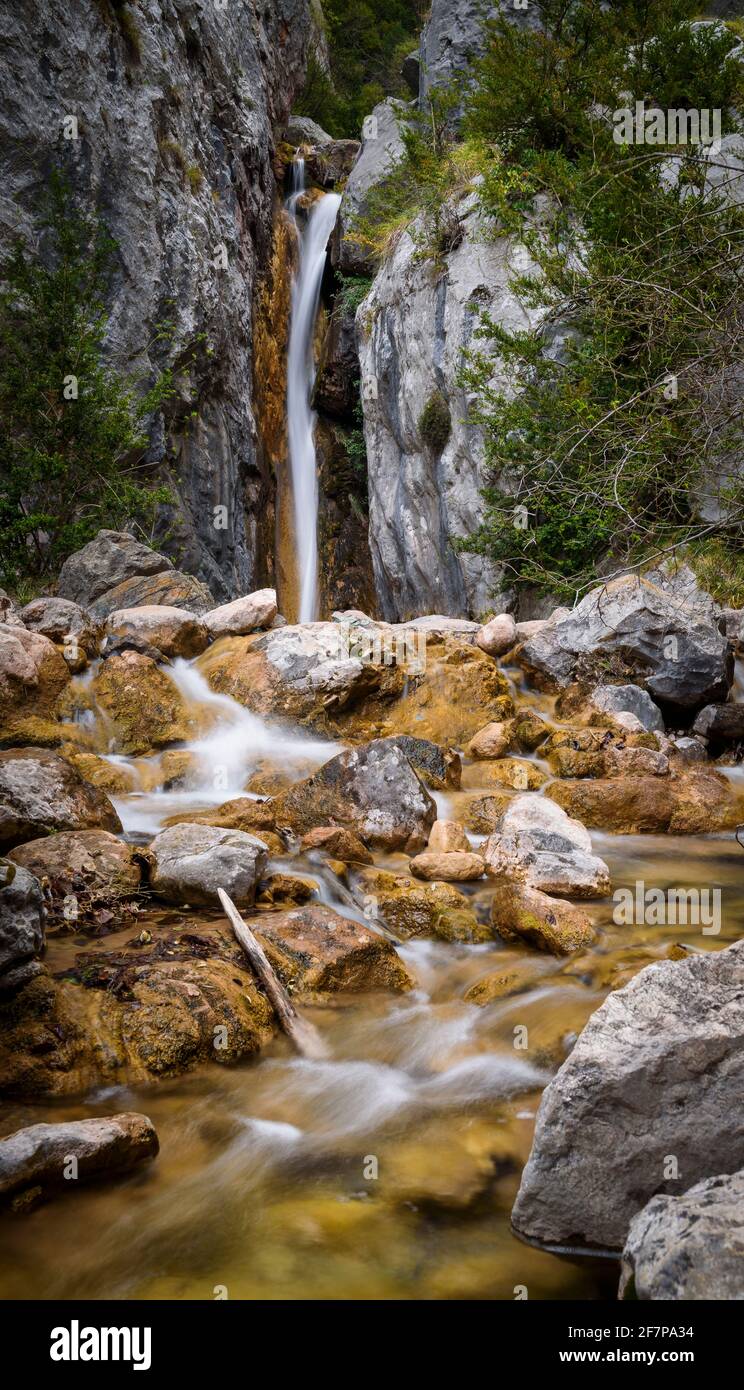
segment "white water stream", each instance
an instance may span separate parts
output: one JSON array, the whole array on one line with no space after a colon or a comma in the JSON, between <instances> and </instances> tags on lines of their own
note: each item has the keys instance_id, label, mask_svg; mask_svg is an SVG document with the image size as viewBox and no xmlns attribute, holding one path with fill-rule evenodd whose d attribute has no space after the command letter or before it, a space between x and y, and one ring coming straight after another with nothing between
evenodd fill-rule
<instances>
[{"instance_id":1,"label":"white water stream","mask_svg":"<svg viewBox=\"0 0 744 1390\"><path fill-rule=\"evenodd\" d=\"M285 207L295 222L300 243L299 265L292 289L292 307L287 369L287 398L288 438L294 509L294 528L299 586L299 622L313 622L318 616L318 566L317 533L318 496L314 435L315 417L311 404L315 373L313 339L328 242L341 201L338 195L328 194L317 200L310 211L304 231L297 216L298 201L304 189L304 161L298 159L292 166L292 188Z\"/></svg>"}]
</instances>

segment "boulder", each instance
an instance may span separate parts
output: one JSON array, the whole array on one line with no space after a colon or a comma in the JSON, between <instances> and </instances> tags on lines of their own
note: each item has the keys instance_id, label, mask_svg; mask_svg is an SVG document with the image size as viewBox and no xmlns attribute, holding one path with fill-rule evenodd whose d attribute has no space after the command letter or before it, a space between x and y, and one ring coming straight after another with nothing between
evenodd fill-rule
<instances>
[{"instance_id":1,"label":"boulder","mask_svg":"<svg viewBox=\"0 0 744 1390\"><path fill-rule=\"evenodd\" d=\"M330 760L310 778L297 784L271 802L271 807L278 824L304 833L318 826L336 825L354 831L372 848L391 850L402 848L411 852L424 847L436 815L436 805L403 752L391 740L374 740L368 744L350 750Z\"/></svg>"},{"instance_id":2,"label":"boulder","mask_svg":"<svg viewBox=\"0 0 744 1390\"><path fill-rule=\"evenodd\" d=\"M625 834L707 834L733 828L744 819L744 796L722 775L711 770L696 772L691 768L684 775L675 778L640 776L553 782L546 789L545 796L590 827Z\"/></svg>"},{"instance_id":3,"label":"boulder","mask_svg":"<svg viewBox=\"0 0 744 1390\"><path fill-rule=\"evenodd\" d=\"M507 721L493 721L477 732L471 741L468 750L471 756L476 759L499 759L505 756L510 750L514 742L516 725L514 720Z\"/></svg>"},{"instance_id":4,"label":"boulder","mask_svg":"<svg viewBox=\"0 0 744 1390\"><path fill-rule=\"evenodd\" d=\"M508 941L523 940L541 950L557 955L567 955L588 945L595 939L595 932L590 919L570 903L522 883L498 882L492 899L491 910L491 923L498 934Z\"/></svg>"},{"instance_id":5,"label":"boulder","mask_svg":"<svg viewBox=\"0 0 744 1390\"><path fill-rule=\"evenodd\" d=\"M368 275L373 269L369 250L357 235L356 223L365 212L370 191L382 182L385 178L404 157L405 148L399 125L408 114L406 104L394 98L390 98L377 105L364 121L360 151L346 183L332 242L332 255L334 263L343 275Z\"/></svg>"},{"instance_id":6,"label":"boulder","mask_svg":"<svg viewBox=\"0 0 744 1390\"><path fill-rule=\"evenodd\" d=\"M46 636L17 625L0 625L0 722L4 736L10 735L16 724L32 717L51 717L55 711L59 697L70 680L70 671L60 652Z\"/></svg>"},{"instance_id":7,"label":"boulder","mask_svg":"<svg viewBox=\"0 0 744 1390\"><path fill-rule=\"evenodd\" d=\"M0 588L0 625L5 626L10 626L23 627L24 624L16 605L4 589Z\"/></svg>"},{"instance_id":8,"label":"boulder","mask_svg":"<svg viewBox=\"0 0 744 1390\"><path fill-rule=\"evenodd\" d=\"M457 789L460 785L462 768L461 758L453 749L445 747L430 740L409 735L397 735L388 740L400 749L428 788L435 790Z\"/></svg>"},{"instance_id":9,"label":"boulder","mask_svg":"<svg viewBox=\"0 0 744 1390\"><path fill-rule=\"evenodd\" d=\"M484 859L477 853L456 850L448 852L426 850L411 860L409 867L414 877L430 881L471 881L482 877L485 871Z\"/></svg>"},{"instance_id":10,"label":"boulder","mask_svg":"<svg viewBox=\"0 0 744 1390\"><path fill-rule=\"evenodd\" d=\"M12 847L52 831L81 830L96 828L117 832L121 831L121 823L107 796L99 789L84 780L65 759L45 749L19 748L0 752L0 849Z\"/></svg>"},{"instance_id":11,"label":"boulder","mask_svg":"<svg viewBox=\"0 0 744 1390\"><path fill-rule=\"evenodd\" d=\"M460 823L452 820L437 819L431 829L427 849L431 853L443 853L460 852L469 853L471 848L470 843L463 827Z\"/></svg>"},{"instance_id":12,"label":"boulder","mask_svg":"<svg viewBox=\"0 0 744 1390\"><path fill-rule=\"evenodd\" d=\"M619 1297L648 1301L744 1301L744 1170L731 1174L717 1175L695 1184L681 1196L656 1195L631 1221L623 1251Z\"/></svg>"},{"instance_id":13,"label":"boulder","mask_svg":"<svg viewBox=\"0 0 744 1390\"><path fill-rule=\"evenodd\" d=\"M693 733L714 742L736 742L744 740L744 704L730 703L726 704L713 704L705 706L696 717L693 727Z\"/></svg>"},{"instance_id":14,"label":"boulder","mask_svg":"<svg viewBox=\"0 0 744 1390\"><path fill-rule=\"evenodd\" d=\"M208 588L194 576L172 569L150 576L134 576L121 582L103 594L91 606L91 615L102 623L113 611L143 606L167 606L186 610L201 616L213 607L214 601Z\"/></svg>"},{"instance_id":15,"label":"boulder","mask_svg":"<svg viewBox=\"0 0 744 1390\"><path fill-rule=\"evenodd\" d=\"M235 636L246 635L263 628L269 628L278 613L276 591L272 589L263 589L212 609L206 616L204 620L209 636L213 639L223 636Z\"/></svg>"},{"instance_id":16,"label":"boulder","mask_svg":"<svg viewBox=\"0 0 744 1390\"><path fill-rule=\"evenodd\" d=\"M63 597L71 600L86 608L96 599L122 581L135 576L149 576L173 569L171 561L137 540L129 533L102 529L97 536L64 562L58 579L58 592Z\"/></svg>"},{"instance_id":17,"label":"boulder","mask_svg":"<svg viewBox=\"0 0 744 1390\"><path fill-rule=\"evenodd\" d=\"M489 620L485 625L480 628L475 637L476 644L489 655L495 658L503 655L513 647L517 640L516 624L514 618L509 614L503 613Z\"/></svg>"},{"instance_id":18,"label":"boulder","mask_svg":"<svg viewBox=\"0 0 744 1390\"><path fill-rule=\"evenodd\" d=\"M464 823L468 831L474 834L489 836L500 825L504 810L512 799L507 792L483 796L475 796L467 803L464 813Z\"/></svg>"},{"instance_id":19,"label":"boulder","mask_svg":"<svg viewBox=\"0 0 744 1390\"><path fill-rule=\"evenodd\" d=\"M49 1124L42 1123L18 1130L0 1140L0 1198L6 1199L27 1188L68 1190L76 1185L70 1182L70 1160L75 1159L75 1178L82 1179L126 1172L157 1155L160 1146L152 1122L143 1114L123 1113L111 1116Z\"/></svg>"},{"instance_id":20,"label":"boulder","mask_svg":"<svg viewBox=\"0 0 744 1390\"><path fill-rule=\"evenodd\" d=\"M198 732L197 726L177 688L152 658L134 650L126 650L107 657L92 683L92 693L99 710L110 724L117 752L135 756L150 753L153 749L188 740Z\"/></svg>"},{"instance_id":21,"label":"boulder","mask_svg":"<svg viewBox=\"0 0 744 1390\"><path fill-rule=\"evenodd\" d=\"M352 137L326 140L320 144L303 144L302 153L305 161L306 173L316 186L326 189L332 189L339 183L347 178L353 168L360 150L360 142Z\"/></svg>"},{"instance_id":22,"label":"boulder","mask_svg":"<svg viewBox=\"0 0 744 1390\"><path fill-rule=\"evenodd\" d=\"M426 883L378 869L368 869L361 872L355 885L355 893L367 917L378 921L400 939L436 937L448 941L481 942L492 939L490 929L478 922L469 899L451 884L443 881Z\"/></svg>"},{"instance_id":23,"label":"boulder","mask_svg":"<svg viewBox=\"0 0 744 1390\"><path fill-rule=\"evenodd\" d=\"M334 138L325 131L319 124L310 117L299 115L291 115L283 131L283 138L285 142L296 147L303 145L319 146L332 143Z\"/></svg>"},{"instance_id":24,"label":"boulder","mask_svg":"<svg viewBox=\"0 0 744 1390\"><path fill-rule=\"evenodd\" d=\"M158 896L175 903L197 903L213 905L218 903L217 889L221 886L239 907L252 904L255 897L256 885L266 869L268 854L264 842L246 832L203 825L183 824L167 828L159 833L150 845L151 874L150 879L152 891Z\"/></svg>"},{"instance_id":25,"label":"boulder","mask_svg":"<svg viewBox=\"0 0 744 1390\"><path fill-rule=\"evenodd\" d=\"M318 827L303 836L300 847L302 851L320 850L329 856L345 864L350 863L371 864L374 858L358 836L348 830L331 827Z\"/></svg>"},{"instance_id":26,"label":"boulder","mask_svg":"<svg viewBox=\"0 0 744 1390\"><path fill-rule=\"evenodd\" d=\"M36 959L44 946L45 911L42 893L37 879L27 870L0 858L0 996L14 993L28 982L38 970Z\"/></svg>"},{"instance_id":27,"label":"boulder","mask_svg":"<svg viewBox=\"0 0 744 1390\"><path fill-rule=\"evenodd\" d=\"M284 913L277 913L249 919L249 924L259 936L272 964L286 984L297 990L327 993L381 990L406 991L413 987L413 981L391 942L386 938L322 905L312 905Z\"/></svg>"},{"instance_id":28,"label":"boulder","mask_svg":"<svg viewBox=\"0 0 744 1390\"><path fill-rule=\"evenodd\" d=\"M133 639L152 647L167 657L193 658L205 650L209 639L207 627L195 614L183 609L165 605L143 605L135 608L118 609L110 613L106 621L107 644L109 638L124 640Z\"/></svg>"},{"instance_id":29,"label":"boulder","mask_svg":"<svg viewBox=\"0 0 744 1390\"><path fill-rule=\"evenodd\" d=\"M590 697L591 703L602 712L614 714L621 713L630 713L636 717L646 731L664 731L664 723L660 710L645 690L635 684L629 683L624 685L601 685L596 687Z\"/></svg>"},{"instance_id":30,"label":"boulder","mask_svg":"<svg viewBox=\"0 0 744 1390\"><path fill-rule=\"evenodd\" d=\"M100 632L98 625L83 608L71 600L59 597L41 597L30 602L22 609L21 618L27 629L41 633L56 644L69 648L80 647L88 658L97 655Z\"/></svg>"},{"instance_id":31,"label":"boulder","mask_svg":"<svg viewBox=\"0 0 744 1390\"><path fill-rule=\"evenodd\" d=\"M9 852L8 858L28 871L38 879L46 878L63 892L73 892L78 879L90 890L99 890L126 895L136 894L140 888L141 870L134 856L134 848L106 830L91 829L76 831L63 831L19 845Z\"/></svg>"},{"instance_id":32,"label":"boulder","mask_svg":"<svg viewBox=\"0 0 744 1390\"><path fill-rule=\"evenodd\" d=\"M722 950L699 952L677 961L666 961L647 966L621 989L611 993L590 1019L569 1056L545 1092L540 1105L532 1148L511 1218L516 1231L529 1240L546 1244L622 1250L633 1217L658 1193L678 1195L711 1173L735 1172L744 1165L744 1127L733 1109L744 1088L744 940Z\"/></svg>"},{"instance_id":33,"label":"boulder","mask_svg":"<svg viewBox=\"0 0 744 1390\"><path fill-rule=\"evenodd\" d=\"M564 687L577 678L587 679L610 661L639 683L655 701L678 711L693 710L711 702L725 699L733 679L733 653L727 638L719 631L716 613L708 596L694 594L690 589L664 589L650 579L625 575L588 594L571 614L533 636L521 647L520 660L530 675L552 687Z\"/></svg>"}]
</instances>

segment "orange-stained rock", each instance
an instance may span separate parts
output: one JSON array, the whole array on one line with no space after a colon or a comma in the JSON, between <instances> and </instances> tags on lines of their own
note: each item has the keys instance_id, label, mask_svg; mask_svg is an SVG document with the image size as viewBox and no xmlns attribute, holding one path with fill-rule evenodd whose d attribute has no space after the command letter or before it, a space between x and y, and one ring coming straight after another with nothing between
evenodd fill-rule
<instances>
[{"instance_id":1,"label":"orange-stained rock","mask_svg":"<svg viewBox=\"0 0 744 1390\"><path fill-rule=\"evenodd\" d=\"M595 939L595 932L589 917L570 903L561 899L552 897L536 889L517 883L498 883L494 893L491 909L491 922L496 931L507 940L522 939L541 950L557 955L568 954L585 946Z\"/></svg>"},{"instance_id":2,"label":"orange-stained rock","mask_svg":"<svg viewBox=\"0 0 744 1390\"><path fill-rule=\"evenodd\" d=\"M147 753L154 749L193 738L198 731L198 721L190 712L176 687L164 671L151 658L132 649L112 655L104 661L93 683L92 692L99 709L109 722L118 752L135 755Z\"/></svg>"},{"instance_id":3,"label":"orange-stained rock","mask_svg":"<svg viewBox=\"0 0 744 1390\"><path fill-rule=\"evenodd\" d=\"M283 913L275 913L249 919L249 924L259 936L272 964L285 982L296 990L319 992L390 990L405 991L412 987L413 980L389 939L321 905L314 905Z\"/></svg>"},{"instance_id":4,"label":"orange-stained rock","mask_svg":"<svg viewBox=\"0 0 744 1390\"><path fill-rule=\"evenodd\" d=\"M485 864L480 855L469 851L433 852L427 851L410 860L409 868L414 877L430 881L466 882L480 878L485 871Z\"/></svg>"}]
</instances>

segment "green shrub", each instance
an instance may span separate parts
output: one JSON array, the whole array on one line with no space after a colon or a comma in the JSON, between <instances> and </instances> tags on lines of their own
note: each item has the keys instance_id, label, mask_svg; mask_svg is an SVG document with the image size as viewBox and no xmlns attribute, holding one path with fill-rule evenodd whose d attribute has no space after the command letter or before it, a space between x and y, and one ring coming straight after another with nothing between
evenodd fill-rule
<instances>
[{"instance_id":1,"label":"green shrub","mask_svg":"<svg viewBox=\"0 0 744 1390\"><path fill-rule=\"evenodd\" d=\"M309 54L305 87L294 103L295 112L315 118L331 135L358 139L364 118L377 103L389 95L411 96L400 75L400 53L415 47L427 6L423 0L323 0L323 12L330 55L331 76L324 73L313 53Z\"/></svg>"},{"instance_id":2,"label":"green shrub","mask_svg":"<svg viewBox=\"0 0 744 1390\"><path fill-rule=\"evenodd\" d=\"M146 422L173 390L168 372L143 394L102 361L102 348L107 322L104 299L115 244L98 221L75 210L69 189L54 175L40 221L44 259L18 240L2 269L3 288L0 292L0 412L3 422L0 450L0 570L1 581L14 587L25 576L48 573L101 528L137 523L147 530L159 503L172 500L163 488L154 487L144 460L148 443Z\"/></svg>"},{"instance_id":3,"label":"green shrub","mask_svg":"<svg viewBox=\"0 0 744 1390\"><path fill-rule=\"evenodd\" d=\"M451 418L448 404L441 392L436 389L429 398L420 414L418 422L418 431L422 441L432 452L438 454L442 452L451 434Z\"/></svg>"}]
</instances>

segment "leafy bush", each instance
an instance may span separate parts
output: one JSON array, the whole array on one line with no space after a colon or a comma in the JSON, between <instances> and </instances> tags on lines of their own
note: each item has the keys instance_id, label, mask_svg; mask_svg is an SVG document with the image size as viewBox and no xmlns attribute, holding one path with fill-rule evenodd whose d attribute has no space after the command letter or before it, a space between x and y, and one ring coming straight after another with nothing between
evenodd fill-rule
<instances>
[{"instance_id":1,"label":"leafy bush","mask_svg":"<svg viewBox=\"0 0 744 1390\"><path fill-rule=\"evenodd\" d=\"M433 452L437 454L441 453L450 437L451 429L451 418L448 404L441 392L437 390L430 395L419 417L418 424L419 434L424 444Z\"/></svg>"},{"instance_id":2,"label":"leafy bush","mask_svg":"<svg viewBox=\"0 0 744 1390\"><path fill-rule=\"evenodd\" d=\"M358 138L364 118L377 103L389 95L410 96L400 75L400 53L415 46L426 8L425 0L322 0L330 55L331 77L324 73L313 54L309 55L305 88L295 102L296 111L317 120L329 133L339 138Z\"/></svg>"},{"instance_id":3,"label":"leafy bush","mask_svg":"<svg viewBox=\"0 0 744 1390\"><path fill-rule=\"evenodd\" d=\"M146 420L172 392L169 373L143 394L102 362L102 348L107 322L103 299L115 244L97 220L75 211L69 190L61 179L54 176L40 223L40 251L34 252L18 240L2 270L3 287L0 291L0 413L3 423L0 453L0 572L3 582L14 585L24 576L48 572L103 527L118 527L136 520L149 527L157 504L171 499L165 489L148 486L148 472L143 462L147 445Z\"/></svg>"}]
</instances>

